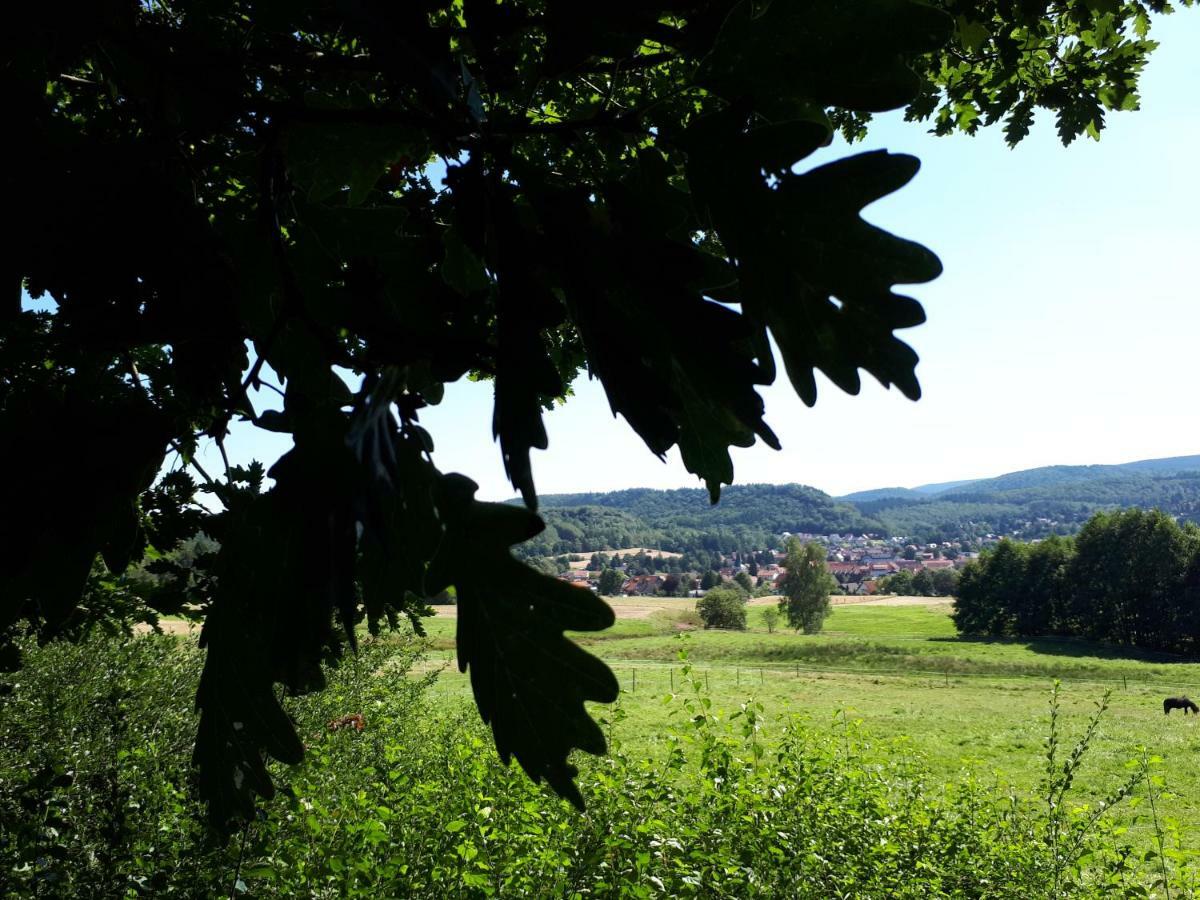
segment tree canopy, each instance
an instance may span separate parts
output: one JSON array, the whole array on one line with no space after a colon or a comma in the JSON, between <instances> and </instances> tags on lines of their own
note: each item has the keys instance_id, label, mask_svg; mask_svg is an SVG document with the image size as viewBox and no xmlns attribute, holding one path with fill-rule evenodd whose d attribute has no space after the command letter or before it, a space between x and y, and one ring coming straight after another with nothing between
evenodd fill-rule
<instances>
[{"instance_id":1,"label":"tree canopy","mask_svg":"<svg viewBox=\"0 0 1200 900\"><path fill-rule=\"evenodd\" d=\"M541 530L529 451L548 444L541 416L583 370L602 381L612 406L659 456L675 445L714 500L734 476L728 447L777 443L756 388L777 378L772 339L797 394L815 403L817 369L853 394L864 372L917 398L916 355L894 332L923 321L921 305L892 287L931 280L941 268L932 252L864 222L861 208L909 182L918 161L880 151L797 169L838 130L857 137L875 112L903 107L941 132L1001 121L1011 142L1026 134L1035 108L1053 109L1063 141L1101 130L1105 110L1133 108L1156 1L865 0L852 4L706 0L594 3L473 0L409 2L156 1L73 5L22 4L10 10L3 40L12 155L3 177L14 229L0 261L0 459L10 477L1 542L0 633L22 618L48 637L68 627L98 555L111 573L202 531L221 546L185 568L157 560L179 589L155 595L163 610L203 614L206 655L196 756L202 790L217 820L251 813L255 796L273 792L264 757L295 762L304 751L275 691L319 688L322 662L354 639L354 625L419 616L426 598L457 587L459 656L500 752L578 803L568 753L605 748L583 702L616 698L613 674L562 635L612 622L603 602L516 562L508 549ZM464 375L494 382L493 433L525 508L480 503L467 476L439 472L419 411ZM199 439L224 440L234 419L289 436L293 448L271 464L205 472L194 459ZM259 401L263 389L282 393L282 410ZM24 294L53 302L27 311Z\"/></svg>"},{"instance_id":2,"label":"tree canopy","mask_svg":"<svg viewBox=\"0 0 1200 900\"><path fill-rule=\"evenodd\" d=\"M781 595L778 606L786 615L789 626L798 631L803 630L805 634L814 634L821 631L825 619L831 611L830 594L838 585L827 569L824 547L816 543L802 543L794 537L787 540L785 565L786 573L779 586Z\"/></svg>"},{"instance_id":3,"label":"tree canopy","mask_svg":"<svg viewBox=\"0 0 1200 900\"><path fill-rule=\"evenodd\" d=\"M956 627L963 634L1035 636L1050 634L1071 635L1113 644L1195 655L1200 642L1200 529L1193 523L1180 524L1162 511L1131 509L1094 515L1074 539L1054 537L1028 544L1005 540L966 566L962 573L954 613Z\"/></svg>"}]
</instances>

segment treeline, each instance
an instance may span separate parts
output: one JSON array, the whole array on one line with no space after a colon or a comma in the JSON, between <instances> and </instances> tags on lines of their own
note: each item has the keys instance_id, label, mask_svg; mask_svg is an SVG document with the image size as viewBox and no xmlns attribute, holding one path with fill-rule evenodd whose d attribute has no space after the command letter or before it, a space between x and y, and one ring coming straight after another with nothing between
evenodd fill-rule
<instances>
[{"instance_id":1,"label":"treeline","mask_svg":"<svg viewBox=\"0 0 1200 900\"><path fill-rule=\"evenodd\" d=\"M947 569L929 570L923 568L915 572L903 570L893 575L880 579L877 592L907 596L951 596L956 593L959 575L956 569Z\"/></svg>"},{"instance_id":2,"label":"treeline","mask_svg":"<svg viewBox=\"0 0 1200 900\"><path fill-rule=\"evenodd\" d=\"M1200 651L1200 528L1191 523L1180 524L1163 511L1128 510L1094 515L1074 538L1052 537L1034 544L1005 540L963 569L959 581L954 620L960 633L969 635L1028 636L1049 634L1080 637L1114 644L1190 654Z\"/></svg>"}]
</instances>

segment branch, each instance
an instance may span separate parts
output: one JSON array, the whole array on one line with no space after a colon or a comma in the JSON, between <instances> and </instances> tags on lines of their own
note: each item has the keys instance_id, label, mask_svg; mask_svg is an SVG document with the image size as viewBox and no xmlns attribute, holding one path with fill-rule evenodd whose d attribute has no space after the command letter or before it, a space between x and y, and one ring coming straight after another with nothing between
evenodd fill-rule
<instances>
[{"instance_id":1,"label":"branch","mask_svg":"<svg viewBox=\"0 0 1200 900\"><path fill-rule=\"evenodd\" d=\"M216 481L212 478L195 458L195 456L186 454L177 442L173 438L169 440L169 445L179 456L186 464L192 466L201 476L209 486L215 488L218 486Z\"/></svg>"}]
</instances>

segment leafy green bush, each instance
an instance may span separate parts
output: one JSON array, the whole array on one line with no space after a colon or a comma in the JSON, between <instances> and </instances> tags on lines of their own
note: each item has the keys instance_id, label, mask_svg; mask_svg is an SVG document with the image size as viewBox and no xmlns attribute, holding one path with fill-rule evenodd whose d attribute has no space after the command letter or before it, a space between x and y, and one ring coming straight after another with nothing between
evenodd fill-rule
<instances>
[{"instance_id":1,"label":"leafy green bush","mask_svg":"<svg viewBox=\"0 0 1200 900\"><path fill-rule=\"evenodd\" d=\"M123 896L128 892L176 893L217 887L208 874L220 868L221 850L206 843L200 808L189 791L188 755L196 729L191 700L201 665L200 652L169 636L150 636L124 640L98 634L80 643L57 642L38 648L29 641L22 647L28 664L12 678L12 690L0 698L0 888L7 883L14 894L87 897Z\"/></svg>"},{"instance_id":2,"label":"leafy green bush","mask_svg":"<svg viewBox=\"0 0 1200 900\"><path fill-rule=\"evenodd\" d=\"M706 628L714 628L736 630L745 630L747 621L746 598L742 593L733 587L720 586L711 589L697 602L696 609Z\"/></svg>"},{"instance_id":3,"label":"leafy green bush","mask_svg":"<svg viewBox=\"0 0 1200 900\"><path fill-rule=\"evenodd\" d=\"M201 828L185 758L195 724L189 698L198 667L195 650L170 638L150 637L123 644L98 638L80 646L26 648L29 660L13 693L0 699L0 894L63 896L445 897L689 897L1001 898L1147 896L1151 889L1186 897L1193 869L1170 822L1155 821L1154 848L1136 853L1106 814L1138 793L1153 801L1162 784L1148 755L1133 763L1128 780L1096 808L1076 803L1071 794L1102 711L1070 750L1061 748L1056 701L1052 701L1045 781L1036 800L1001 794L968 776L949 786L935 781L903 742L875 744L843 710L833 734L792 715L765 722L761 705L749 700L729 716L720 715L684 656L681 693L666 698L661 753L626 754L619 739L624 712L618 703L603 722L613 742L610 756L585 762L578 782L589 807L583 815L499 761L473 708L453 700L432 706L427 689L437 675L410 640L373 641L329 676L329 690L289 702L308 750L302 765L276 773L287 787L231 842L218 842ZM358 713L363 727L328 727ZM52 695L53 707L28 700Z\"/></svg>"}]
</instances>

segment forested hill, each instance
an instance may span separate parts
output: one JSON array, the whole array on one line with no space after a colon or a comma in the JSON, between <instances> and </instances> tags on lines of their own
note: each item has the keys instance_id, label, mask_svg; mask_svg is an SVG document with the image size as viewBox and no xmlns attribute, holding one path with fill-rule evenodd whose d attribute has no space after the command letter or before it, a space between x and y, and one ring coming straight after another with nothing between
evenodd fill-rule
<instances>
[{"instance_id":1,"label":"forested hill","mask_svg":"<svg viewBox=\"0 0 1200 900\"><path fill-rule=\"evenodd\" d=\"M987 534L1014 534L1028 539L1051 533L1071 533L1097 510L1128 507L1158 508L1185 519L1200 520L1200 455L1105 466L1053 466L1006 474L995 478L909 488L882 488L835 499L814 488L801 485L737 485L724 489L719 505L710 507L706 491L698 488L673 490L631 489L608 493L546 495L540 499L547 530L521 549L531 556L635 547L653 547L678 551L755 549L774 545L782 532L879 534L928 541L981 537Z\"/></svg>"},{"instance_id":2,"label":"forested hill","mask_svg":"<svg viewBox=\"0 0 1200 900\"><path fill-rule=\"evenodd\" d=\"M1041 467L1013 472L991 478L963 480L907 487L892 487L871 489L848 494L835 499L858 504L883 500L928 500L966 493L988 493L1029 488L1048 488L1084 482L1098 482L1130 475L1177 475L1181 473L1200 472L1200 455L1193 455L1135 461L1125 464L1074 466L1058 465Z\"/></svg>"},{"instance_id":3,"label":"forested hill","mask_svg":"<svg viewBox=\"0 0 1200 900\"><path fill-rule=\"evenodd\" d=\"M865 516L850 503L841 502L814 488L795 484L783 485L749 484L724 488L718 506L710 505L707 491L698 488L669 490L633 489L607 493L542 495L539 508L547 524L547 531L522 547L528 553L556 553L639 546L681 551L698 549L717 550L759 549L770 545L781 532L837 533L879 531L880 523Z\"/></svg>"},{"instance_id":4,"label":"forested hill","mask_svg":"<svg viewBox=\"0 0 1200 900\"><path fill-rule=\"evenodd\" d=\"M1200 520L1200 456L1186 456L1116 465L1042 467L964 483L936 494L924 495L915 490L897 489L864 492L846 497L864 516L878 521L886 533L935 540L1015 532L1026 538L1073 531L1097 510L1128 507L1157 508L1188 520Z\"/></svg>"}]
</instances>

